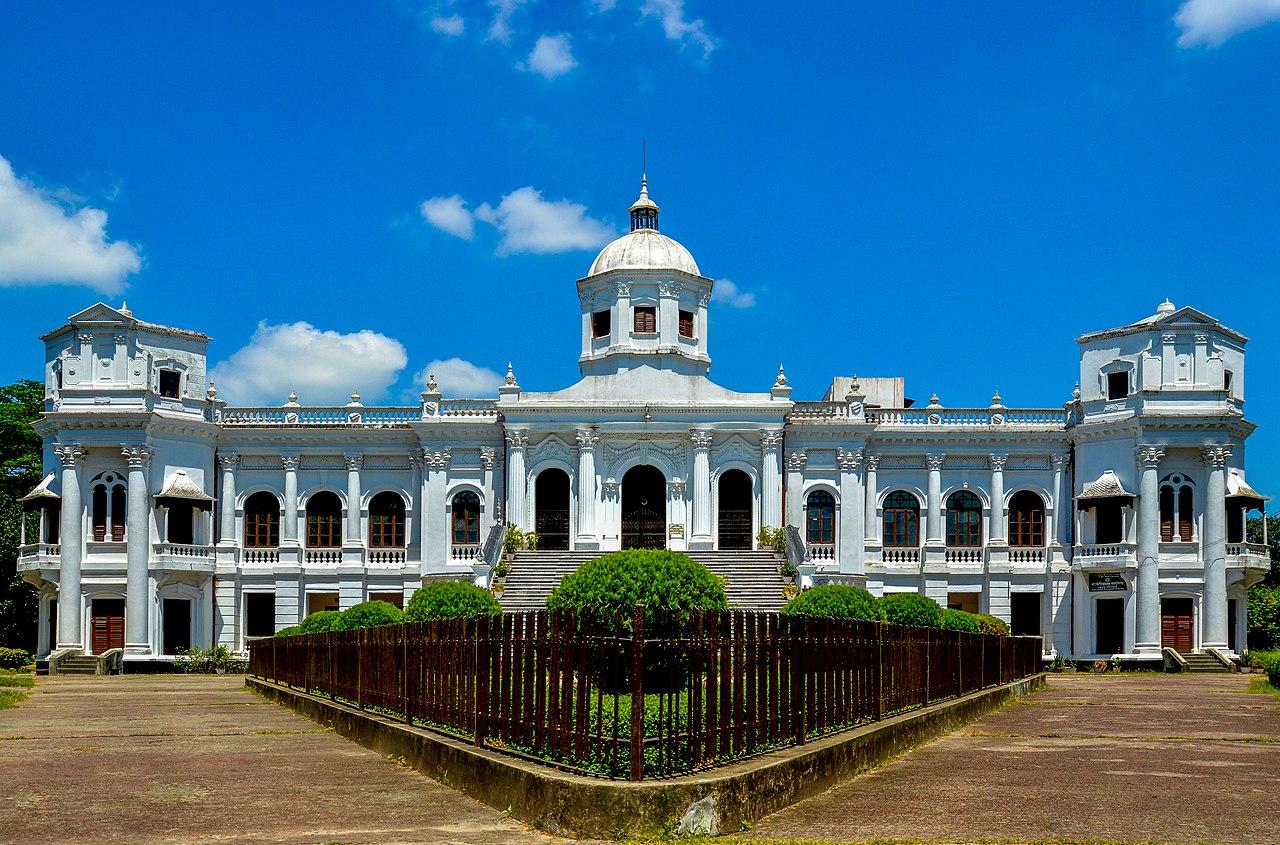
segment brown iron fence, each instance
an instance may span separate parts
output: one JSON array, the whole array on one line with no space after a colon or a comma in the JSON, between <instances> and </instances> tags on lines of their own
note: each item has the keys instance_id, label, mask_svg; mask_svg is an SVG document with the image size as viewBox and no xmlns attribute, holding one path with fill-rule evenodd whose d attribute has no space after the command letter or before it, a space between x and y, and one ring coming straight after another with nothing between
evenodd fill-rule
<instances>
[{"instance_id":1,"label":"brown iron fence","mask_svg":"<svg viewBox=\"0 0 1280 845\"><path fill-rule=\"evenodd\" d=\"M1039 637L1008 637L865 622L738 611L704 611L680 616L637 609L629 616L581 616L570 610L540 611L387 626L251 641L249 671L252 675L469 739L475 743L578 772L635 780L683 774L822 736L906 710L1034 675L1042 668Z\"/></svg>"}]
</instances>

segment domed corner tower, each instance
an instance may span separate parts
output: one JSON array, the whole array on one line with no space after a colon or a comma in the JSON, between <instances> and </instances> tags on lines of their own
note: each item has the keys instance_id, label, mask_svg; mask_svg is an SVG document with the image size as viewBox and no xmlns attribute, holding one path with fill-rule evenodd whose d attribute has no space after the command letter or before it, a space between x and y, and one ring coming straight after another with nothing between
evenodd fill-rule
<instances>
[{"instance_id":1,"label":"domed corner tower","mask_svg":"<svg viewBox=\"0 0 1280 845\"><path fill-rule=\"evenodd\" d=\"M702 274L687 248L658 230L659 206L648 196L647 177L642 177L640 196L630 208L630 232L604 246L585 277L577 281L582 317L582 349L579 361L582 376L610 375L643 367L667 370L685 375L707 376L711 362L707 349L707 313L713 282Z\"/></svg>"}]
</instances>

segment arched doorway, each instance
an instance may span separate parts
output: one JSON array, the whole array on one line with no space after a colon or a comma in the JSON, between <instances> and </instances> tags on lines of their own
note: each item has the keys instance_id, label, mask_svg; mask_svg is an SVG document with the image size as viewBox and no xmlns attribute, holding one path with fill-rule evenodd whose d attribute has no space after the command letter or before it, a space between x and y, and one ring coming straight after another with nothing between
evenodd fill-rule
<instances>
[{"instance_id":1,"label":"arched doorway","mask_svg":"<svg viewBox=\"0 0 1280 845\"><path fill-rule=\"evenodd\" d=\"M640 465L629 470L622 479L621 500L621 548L666 548L666 522L665 509L666 479L657 468L647 465Z\"/></svg>"},{"instance_id":2,"label":"arched doorway","mask_svg":"<svg viewBox=\"0 0 1280 845\"><path fill-rule=\"evenodd\" d=\"M535 530L538 535L538 549L568 550L570 546L570 482L567 473L557 468L548 468L539 473L535 482Z\"/></svg>"},{"instance_id":3,"label":"arched doorway","mask_svg":"<svg viewBox=\"0 0 1280 845\"><path fill-rule=\"evenodd\" d=\"M718 548L722 550L749 550L752 546L752 511L753 499L751 477L740 469L729 469L720 475L718 483Z\"/></svg>"}]
</instances>

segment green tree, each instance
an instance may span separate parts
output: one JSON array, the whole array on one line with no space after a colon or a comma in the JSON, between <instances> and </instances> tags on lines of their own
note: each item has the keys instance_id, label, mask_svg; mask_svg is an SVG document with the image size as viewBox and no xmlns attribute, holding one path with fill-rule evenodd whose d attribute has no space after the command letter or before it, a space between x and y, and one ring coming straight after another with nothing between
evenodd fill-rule
<instances>
[{"instance_id":1,"label":"green tree","mask_svg":"<svg viewBox=\"0 0 1280 845\"><path fill-rule=\"evenodd\" d=\"M43 411L43 386L37 381L22 380L0 388L0 645L35 650L38 612L38 599L35 589L16 573L22 514L20 499L40 481L42 466L42 441L31 426Z\"/></svg>"},{"instance_id":2,"label":"green tree","mask_svg":"<svg viewBox=\"0 0 1280 845\"><path fill-rule=\"evenodd\" d=\"M1269 549L1271 568L1263 583L1269 586L1280 586L1280 515L1271 515L1267 518L1267 540ZM1246 527L1246 540L1251 543L1263 543L1263 526L1261 517L1252 517L1247 520Z\"/></svg>"}]
</instances>

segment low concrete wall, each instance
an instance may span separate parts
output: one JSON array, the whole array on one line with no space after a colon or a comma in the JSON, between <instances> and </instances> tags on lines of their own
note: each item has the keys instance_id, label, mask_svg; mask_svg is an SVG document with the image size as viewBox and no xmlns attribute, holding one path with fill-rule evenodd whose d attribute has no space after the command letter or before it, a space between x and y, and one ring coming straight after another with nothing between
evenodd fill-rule
<instances>
[{"instance_id":1,"label":"low concrete wall","mask_svg":"<svg viewBox=\"0 0 1280 845\"><path fill-rule=\"evenodd\" d=\"M799 746L773 752L696 775L638 783L605 780L570 774L512 757L252 677L245 680L248 687L381 754L400 758L421 772L472 797L550 833L585 838L652 837L670 832L691 803L714 795L720 830L731 833L781 808L818 793L969 722L1044 685L1043 673L1018 682L974 693Z\"/></svg>"}]
</instances>

